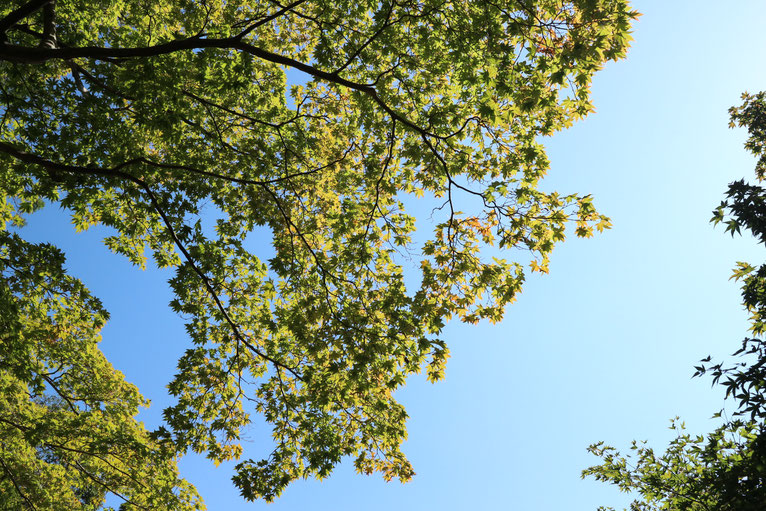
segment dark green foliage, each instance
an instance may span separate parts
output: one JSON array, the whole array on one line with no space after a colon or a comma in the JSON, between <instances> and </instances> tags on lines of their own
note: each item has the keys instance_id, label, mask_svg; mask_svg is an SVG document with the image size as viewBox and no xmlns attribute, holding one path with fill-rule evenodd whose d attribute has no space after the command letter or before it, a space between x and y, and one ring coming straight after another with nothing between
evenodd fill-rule
<instances>
[{"instance_id":1,"label":"dark green foliage","mask_svg":"<svg viewBox=\"0 0 766 511\"><path fill-rule=\"evenodd\" d=\"M739 262L731 277L742 282L743 305L751 314L751 337L745 338L740 349L733 354L741 360L731 366L723 363L711 364L708 356L696 369L695 376L710 374L713 384L721 384L737 406L734 420L729 420L709 435L693 437L682 432L683 424L673 423L673 429L680 431L664 453L658 455L644 444L632 443L632 454L624 456L614 449L601 443L590 446L589 451L601 458L603 464L583 470L583 477L588 476L617 485L622 491L638 493L639 497L631 506L631 510L702 511L763 511L766 507L766 343L763 337L766 327L766 263L757 268L747 263ZM742 180L730 184L726 198L714 212L711 220L714 224L723 223L732 235L745 229L766 246L766 189L758 185L751 185ZM746 126L750 135L745 146L758 157L756 176L763 181L766 162L766 94L743 95L744 105L730 110L733 125Z\"/></svg>"}]
</instances>

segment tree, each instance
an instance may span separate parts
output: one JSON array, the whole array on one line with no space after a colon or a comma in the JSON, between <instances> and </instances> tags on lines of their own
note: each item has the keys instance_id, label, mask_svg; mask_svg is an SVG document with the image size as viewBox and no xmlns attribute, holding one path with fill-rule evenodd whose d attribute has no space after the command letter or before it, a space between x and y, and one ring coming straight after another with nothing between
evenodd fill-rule
<instances>
[{"instance_id":1,"label":"tree","mask_svg":"<svg viewBox=\"0 0 766 511\"><path fill-rule=\"evenodd\" d=\"M399 448L406 435L406 412L391 396L407 376L425 369L431 381L441 378L448 351L439 334L448 319L498 321L521 288L526 261L533 271L548 271L548 255L572 221L579 237L610 226L607 218L597 213L589 196L550 194L537 189L549 163L537 138L567 126L591 110L588 93L592 75L607 61L625 55L633 13L625 0L401 1L226 1L118 2L30 0L0 7L1 180L4 194L2 270L7 282L4 305L20 319L10 329L14 350L2 359L2 370L14 383L4 394L29 406L44 407L56 389L44 376L60 365L71 378L59 394L73 415L66 422L115 402L127 408L111 419L118 428L136 428L130 418L140 400L134 388L112 381L124 393L89 401L95 382L77 377L67 344L73 334L98 358L96 329L107 318L97 301L61 269L27 271L10 257L62 260L55 248L24 243L17 231L25 216L51 201L68 210L77 230L99 224L114 229L104 244L144 268L149 251L158 266L175 268L173 309L186 318L191 343L169 388L178 403L165 411L166 425L149 435L131 430L145 449L125 449L141 463L159 464L159 455L200 451L216 462L240 457L240 431L257 412L273 425L275 449L266 460L240 462L234 480L245 498L274 499L294 478L327 475L343 456L353 456L358 471L409 480L414 471ZM7 466L3 482L16 499L28 499L32 480L19 484L17 475L36 462L68 474L79 470L56 445L24 437L31 452L23 467ZM431 235L423 242L413 238L415 219L404 209L419 199L434 205ZM275 256L264 262L250 250L246 237L259 225L269 231ZM487 254L491 247L527 249L529 256L509 260ZM21 337L35 317L46 326L38 341ZM39 309L74 299L61 320ZM115 371L102 360L87 363L105 379L114 378ZM63 347L54 354L29 348L35 342ZM301 72L308 83L288 83L287 69ZM8 426L20 437L35 419ZM46 463L40 445L55 450L54 462ZM406 286L405 275L420 275L417 284ZM45 296L35 283L46 278ZM118 473L126 461L111 461Z\"/></svg>"},{"instance_id":2,"label":"tree","mask_svg":"<svg viewBox=\"0 0 766 511\"><path fill-rule=\"evenodd\" d=\"M737 406L733 420L727 420L708 436L693 436L680 432L662 455L656 455L650 447L633 442L631 449L635 454L625 457L613 448L600 443L590 446L589 451L601 458L603 464L583 470L583 476L589 476L618 485L621 490L638 492L641 498L632 504L631 509L644 510L735 511L760 511L766 502L766 369L766 341L763 337L766 327L766 263L757 268L747 263L738 262L732 278L743 281L742 291L743 305L751 314L751 337L746 337L734 355L745 359L727 367L722 363L710 364L711 357L703 358L694 375L711 374L714 384L723 385L727 398L733 398ZM762 243L766 244L766 188L741 181L730 183L725 200L714 210L711 222L724 224L732 236L744 227ZM743 106L730 108L731 126L747 127L749 134L744 147L757 156L756 175L759 181L766 179L766 92L753 95L743 94ZM672 429L681 431L684 425L674 421Z\"/></svg>"},{"instance_id":3,"label":"tree","mask_svg":"<svg viewBox=\"0 0 766 511\"><path fill-rule=\"evenodd\" d=\"M199 502L192 487L178 478L172 450L155 444L135 416L145 401L134 386L127 383L97 349L98 333L108 317L100 302L77 280L67 275L63 268L63 254L50 245L35 245L25 242L16 234L3 231L0 235L0 265L4 278L0 287L0 478L0 504L3 509L97 509L109 492L134 505L134 509L196 509Z\"/></svg>"}]
</instances>

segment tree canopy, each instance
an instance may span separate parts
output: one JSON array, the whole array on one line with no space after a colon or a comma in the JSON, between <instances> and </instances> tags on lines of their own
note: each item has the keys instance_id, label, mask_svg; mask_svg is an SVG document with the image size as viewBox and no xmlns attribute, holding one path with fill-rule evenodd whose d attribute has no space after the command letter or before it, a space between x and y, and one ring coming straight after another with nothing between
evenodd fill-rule
<instances>
[{"instance_id":1,"label":"tree canopy","mask_svg":"<svg viewBox=\"0 0 766 511\"><path fill-rule=\"evenodd\" d=\"M175 458L192 449L218 462L241 457L240 435L255 413L272 424L275 449L265 460L241 460L234 481L245 499L273 499L296 477L325 477L344 456L353 457L357 471L408 480L414 471L399 447L406 437L406 412L391 395L412 374L425 370L432 381L442 377L449 350L439 334L448 319L499 321L524 282L524 268L547 272L549 254L572 222L579 237L610 226L587 195L543 192L538 186L549 165L539 140L592 111L588 92L593 74L607 61L625 55L633 13L625 0L375 1L175 1L16 0L0 6L0 209L1 333L0 492L11 505L42 509L98 508L108 492L139 508L192 508L202 504L174 468ZM104 358L96 344L108 313L78 280L65 272L64 255L53 246L23 240L23 218L48 203L65 208L78 231L98 224L112 229L105 246L143 268L150 254L157 266L174 268L172 308L185 318L190 343L168 388L178 401L164 412L166 424L149 434L134 418L143 399ZM414 235L416 219L406 211L417 200L433 205L430 233ZM269 233L273 256L260 258L248 237L255 230ZM291 69L307 79L287 81Z\"/></svg>"},{"instance_id":2,"label":"tree canopy","mask_svg":"<svg viewBox=\"0 0 766 511\"><path fill-rule=\"evenodd\" d=\"M748 263L738 262L731 278L743 281L742 290L743 305L751 315L750 335L733 355L742 357L738 363L711 363L711 357L702 360L694 375L711 374L713 383L724 387L726 396L737 404L734 416L708 435L690 435L683 431L684 424L674 420L672 428L680 433L659 456L645 443L632 442L632 455L625 456L613 448L602 443L592 445L588 450L602 459L602 465L587 468L582 474L617 485L622 491L638 493L639 498L632 503L631 510L704 511L760 511L766 501L766 341L762 336L766 331L766 264L755 267ZM744 179L730 184L724 201L714 210L711 222L726 225L725 230L733 236L745 228L762 244L766 243L766 187L746 183ZM750 134L744 146L757 157L756 176L759 181L766 179L766 92L744 94L742 106L730 108L731 126L746 127ZM725 417L723 410L714 417Z\"/></svg>"}]
</instances>

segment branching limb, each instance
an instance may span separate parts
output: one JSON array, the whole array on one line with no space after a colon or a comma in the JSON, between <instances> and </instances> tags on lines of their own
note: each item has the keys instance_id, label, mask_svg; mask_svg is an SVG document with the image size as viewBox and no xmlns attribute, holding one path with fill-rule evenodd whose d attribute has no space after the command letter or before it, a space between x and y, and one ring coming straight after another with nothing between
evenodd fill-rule
<instances>
[{"instance_id":1,"label":"branching limb","mask_svg":"<svg viewBox=\"0 0 766 511\"><path fill-rule=\"evenodd\" d=\"M171 222L153 191L144 181L120 169L139 161L140 159L132 160L110 168L91 166L81 166L58 163L48 160L36 155L19 150L9 144L0 141L0 151L4 152L21 161L38 165L52 172L63 172L81 175L95 175L116 178L134 183L146 194L153 208L157 212L166 228L168 234L187 262L203 283L225 320L232 330L236 339L258 356L267 361L288 371L301 381L303 377L294 369L271 357L260 350L245 338L238 327L229 314L212 285L210 278L201 270L176 233Z\"/></svg>"},{"instance_id":2,"label":"branching limb","mask_svg":"<svg viewBox=\"0 0 766 511\"><path fill-rule=\"evenodd\" d=\"M336 72L328 72L286 56L275 53L242 41L238 37L216 38L190 37L152 46L129 48L87 47L73 48L57 48L53 49L35 48L7 44L0 48L0 60L31 64L57 59L91 58L103 60L160 56L180 51L215 48L241 51L270 62L293 68L321 80L339 85L366 94L388 114L401 123L422 135L438 139L447 139L455 134L441 135L426 130L395 110L382 99L373 85L357 82L340 77Z\"/></svg>"},{"instance_id":3,"label":"branching limb","mask_svg":"<svg viewBox=\"0 0 766 511\"><path fill-rule=\"evenodd\" d=\"M6 43L7 39L6 34L7 30L19 22L42 8L54 0L31 0L10 13L1 20L0 21L0 44Z\"/></svg>"},{"instance_id":4,"label":"branching limb","mask_svg":"<svg viewBox=\"0 0 766 511\"><path fill-rule=\"evenodd\" d=\"M43 6L43 38L39 46L42 48L52 49L57 47L56 26L55 4L55 0L51 0Z\"/></svg>"},{"instance_id":5,"label":"branching limb","mask_svg":"<svg viewBox=\"0 0 766 511\"><path fill-rule=\"evenodd\" d=\"M375 186L375 197L373 206L370 211L365 230L364 238L366 239L370 231L376 209L379 210L380 188L381 184L387 173L392 159L392 155L395 142L396 126L396 120L392 119L391 131L389 136L388 149L382 169Z\"/></svg>"},{"instance_id":6,"label":"branching limb","mask_svg":"<svg viewBox=\"0 0 766 511\"><path fill-rule=\"evenodd\" d=\"M108 492L113 494L121 499L126 503L130 504L144 510L149 511L149 509L143 506L140 506L131 501L128 497L125 496L111 488L103 481L92 474L82 466L79 462L75 462L75 464L80 472L81 472L87 477L102 487Z\"/></svg>"},{"instance_id":7,"label":"branching limb","mask_svg":"<svg viewBox=\"0 0 766 511\"><path fill-rule=\"evenodd\" d=\"M275 13L260 20L252 24L235 36L235 39L242 39L254 30L259 27L275 19L292 10L292 9L305 2L307 0L296 0L281 9Z\"/></svg>"},{"instance_id":8,"label":"branching limb","mask_svg":"<svg viewBox=\"0 0 766 511\"><path fill-rule=\"evenodd\" d=\"M79 412L78 408L75 405L71 397L63 393L57 386L52 378L44 374L41 374L42 377L59 396L66 402L70 409L73 413L78 414Z\"/></svg>"},{"instance_id":9,"label":"branching limb","mask_svg":"<svg viewBox=\"0 0 766 511\"><path fill-rule=\"evenodd\" d=\"M36 510L36 507L22 491L20 487L9 468L7 466L2 458L0 458L0 465L3 469L6 474L11 481L15 489L18 494L31 509Z\"/></svg>"},{"instance_id":10,"label":"branching limb","mask_svg":"<svg viewBox=\"0 0 766 511\"><path fill-rule=\"evenodd\" d=\"M345 69L360 55L362 51L383 33L388 28L392 25L390 19L394 5L392 1L387 11L385 19L380 28L374 33L350 55L344 64L333 73L337 75Z\"/></svg>"}]
</instances>

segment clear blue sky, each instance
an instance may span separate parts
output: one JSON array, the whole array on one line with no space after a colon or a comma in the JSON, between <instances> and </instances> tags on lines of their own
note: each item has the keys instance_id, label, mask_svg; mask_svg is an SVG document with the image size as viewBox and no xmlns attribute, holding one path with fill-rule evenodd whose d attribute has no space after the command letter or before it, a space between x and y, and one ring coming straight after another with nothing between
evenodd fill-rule
<instances>
[{"instance_id":1,"label":"clear blue sky","mask_svg":"<svg viewBox=\"0 0 766 511\"><path fill-rule=\"evenodd\" d=\"M753 175L753 158L743 151L744 131L728 129L728 107L738 103L740 92L766 90L766 10L762 1L715 2L686 0L633 2L642 15L634 30L635 41L626 60L608 65L597 77L592 91L597 113L546 142L553 165L545 188L594 194L599 209L613 219L614 229L589 240L568 239L553 255L550 275L532 277L500 326L449 324L444 335L452 351L445 381L434 385L414 377L398 396L410 412L409 439L404 448L418 475L407 485L355 474L351 462L341 465L327 481L298 481L274 504L243 502L230 481L230 466L215 467L202 458L188 457L181 463L183 474L197 485L211 510L448 510L593 511L599 505L624 506L629 500L614 488L578 477L581 470L595 461L584 449L599 439L623 448L634 438L647 439L660 448L669 438L668 419L680 414L692 432L707 432L715 425L708 417L723 406L722 395L704 379L690 379L693 364L708 353L720 357L736 350L748 327L736 284L727 279L736 260L763 261L763 250L751 238L732 238L708 223L713 208L719 203L729 181ZM101 345L107 356L154 404L141 416L150 428L157 426L162 408L170 403L164 388L188 342L180 319L169 310L168 272L139 271L101 246L98 229L75 236L67 218L51 207L33 217L25 235L31 240L53 240L68 253L69 270L80 276L113 314ZM260 423L249 430L245 456L256 457L268 451L270 431Z\"/></svg>"}]
</instances>

